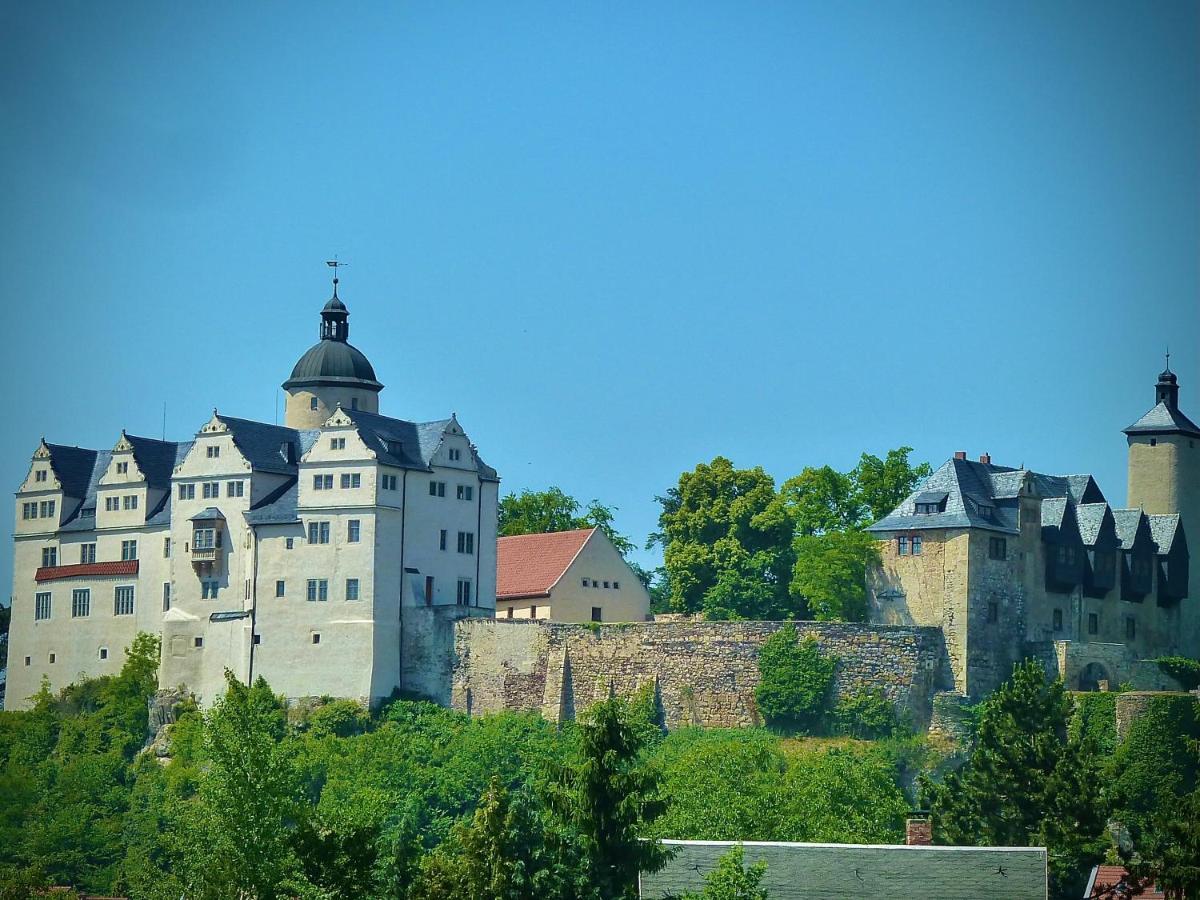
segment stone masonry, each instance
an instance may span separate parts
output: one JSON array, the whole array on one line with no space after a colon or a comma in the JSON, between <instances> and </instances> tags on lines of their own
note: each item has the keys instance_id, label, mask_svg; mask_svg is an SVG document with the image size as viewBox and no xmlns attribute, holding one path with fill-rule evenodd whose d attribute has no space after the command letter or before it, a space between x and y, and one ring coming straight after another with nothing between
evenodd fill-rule
<instances>
[{"instance_id":1,"label":"stone masonry","mask_svg":"<svg viewBox=\"0 0 1200 900\"><path fill-rule=\"evenodd\" d=\"M694 622L581 625L480 619L456 623L450 706L476 715L508 711L537 711L551 721L571 720L591 704L614 695L628 695L650 683L655 691L667 726L735 727L762 724L753 696L759 680L758 653L763 642L787 622ZM839 658L833 689L835 698L878 687L919 728L928 724L931 698L937 691L952 687L941 630L935 627L796 622L799 636L815 635L823 652Z\"/></svg>"}]
</instances>

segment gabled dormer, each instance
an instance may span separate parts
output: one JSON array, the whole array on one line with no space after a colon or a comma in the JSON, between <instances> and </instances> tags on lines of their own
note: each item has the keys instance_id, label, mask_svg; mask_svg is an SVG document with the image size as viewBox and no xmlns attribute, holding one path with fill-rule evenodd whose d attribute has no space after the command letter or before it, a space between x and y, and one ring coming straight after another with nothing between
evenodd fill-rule
<instances>
[{"instance_id":1,"label":"gabled dormer","mask_svg":"<svg viewBox=\"0 0 1200 900\"><path fill-rule=\"evenodd\" d=\"M96 487L96 528L135 527L144 523L152 504L148 494L147 480L135 457L133 444L123 430L110 454Z\"/></svg>"},{"instance_id":2,"label":"gabled dormer","mask_svg":"<svg viewBox=\"0 0 1200 900\"><path fill-rule=\"evenodd\" d=\"M1177 514L1147 516L1156 546L1157 603L1161 606L1173 606L1187 596L1189 588L1189 553L1181 517Z\"/></svg>"},{"instance_id":3,"label":"gabled dormer","mask_svg":"<svg viewBox=\"0 0 1200 900\"><path fill-rule=\"evenodd\" d=\"M1075 509L1077 522L1085 550L1085 559L1083 591L1086 596L1097 598L1104 597L1117 585L1118 563L1121 551L1121 546L1111 508L1105 503L1090 503L1077 505Z\"/></svg>"},{"instance_id":4,"label":"gabled dormer","mask_svg":"<svg viewBox=\"0 0 1200 900\"><path fill-rule=\"evenodd\" d=\"M95 450L51 444L42 439L32 457L29 471L17 494L15 510L15 533L19 535L52 532L77 511L87 493L97 455Z\"/></svg>"},{"instance_id":5,"label":"gabled dormer","mask_svg":"<svg viewBox=\"0 0 1200 900\"><path fill-rule=\"evenodd\" d=\"M172 474L173 503L179 505L185 520L197 510L211 505L219 499L249 500L251 464L235 440L234 426L214 410L213 416L197 433L194 440ZM267 439L253 443L267 456L277 452ZM286 470L282 463L279 468Z\"/></svg>"},{"instance_id":6,"label":"gabled dormer","mask_svg":"<svg viewBox=\"0 0 1200 900\"><path fill-rule=\"evenodd\" d=\"M1082 582L1084 569L1084 548L1073 503L1066 497L1043 499L1041 506L1041 536L1046 552L1045 584L1048 591L1069 592Z\"/></svg>"},{"instance_id":7,"label":"gabled dormer","mask_svg":"<svg viewBox=\"0 0 1200 900\"><path fill-rule=\"evenodd\" d=\"M1121 600L1141 603L1153 590L1156 549L1148 517L1140 508L1113 510L1117 533L1121 541Z\"/></svg>"}]
</instances>

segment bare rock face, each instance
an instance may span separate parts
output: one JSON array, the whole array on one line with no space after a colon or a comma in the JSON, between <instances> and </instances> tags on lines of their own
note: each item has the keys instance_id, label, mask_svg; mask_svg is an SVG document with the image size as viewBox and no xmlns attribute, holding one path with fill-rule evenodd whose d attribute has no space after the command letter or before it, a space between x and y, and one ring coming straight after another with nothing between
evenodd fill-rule
<instances>
[{"instance_id":1,"label":"bare rock face","mask_svg":"<svg viewBox=\"0 0 1200 900\"><path fill-rule=\"evenodd\" d=\"M148 701L148 715L147 738L142 752L148 751L161 761L165 762L169 756L169 726L174 724L187 697L187 693L180 688L158 690Z\"/></svg>"}]
</instances>

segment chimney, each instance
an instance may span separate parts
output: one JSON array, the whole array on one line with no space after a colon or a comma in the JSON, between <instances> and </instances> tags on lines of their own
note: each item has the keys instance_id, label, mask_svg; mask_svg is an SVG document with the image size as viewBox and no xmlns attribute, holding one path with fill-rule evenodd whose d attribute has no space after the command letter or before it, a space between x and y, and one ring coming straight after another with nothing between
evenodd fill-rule
<instances>
[{"instance_id":1,"label":"chimney","mask_svg":"<svg viewBox=\"0 0 1200 900\"><path fill-rule=\"evenodd\" d=\"M965 462L966 456L966 451L956 451L954 454L954 460L964 460Z\"/></svg>"},{"instance_id":2,"label":"chimney","mask_svg":"<svg viewBox=\"0 0 1200 900\"><path fill-rule=\"evenodd\" d=\"M991 465L991 458L989 453L985 453L979 456L979 462L986 465Z\"/></svg>"},{"instance_id":3,"label":"chimney","mask_svg":"<svg viewBox=\"0 0 1200 900\"><path fill-rule=\"evenodd\" d=\"M906 845L932 845L932 823L928 812L922 811L917 811L910 814L906 822Z\"/></svg>"}]
</instances>

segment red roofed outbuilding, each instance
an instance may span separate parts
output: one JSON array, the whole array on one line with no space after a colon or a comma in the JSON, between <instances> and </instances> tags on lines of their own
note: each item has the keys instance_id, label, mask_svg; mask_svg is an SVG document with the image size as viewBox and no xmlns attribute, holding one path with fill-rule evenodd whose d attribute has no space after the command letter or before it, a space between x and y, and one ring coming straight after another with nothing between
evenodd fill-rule
<instances>
[{"instance_id":1,"label":"red roofed outbuilding","mask_svg":"<svg viewBox=\"0 0 1200 900\"><path fill-rule=\"evenodd\" d=\"M650 598L644 586L605 534L597 528L500 537L497 542L497 591L496 616L502 619L542 619L561 622L643 622L649 618Z\"/></svg>"}]
</instances>

